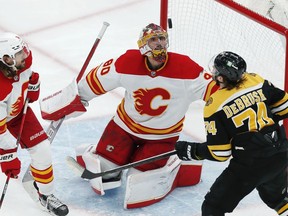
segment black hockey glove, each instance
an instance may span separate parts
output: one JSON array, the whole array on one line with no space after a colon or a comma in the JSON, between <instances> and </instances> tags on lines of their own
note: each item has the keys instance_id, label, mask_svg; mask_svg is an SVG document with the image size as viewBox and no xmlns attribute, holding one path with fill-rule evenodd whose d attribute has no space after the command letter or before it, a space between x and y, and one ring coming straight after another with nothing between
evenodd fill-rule
<instances>
[{"instance_id":1,"label":"black hockey glove","mask_svg":"<svg viewBox=\"0 0 288 216\"><path fill-rule=\"evenodd\" d=\"M201 143L196 143L184 141L178 141L175 145L175 149L178 157L182 160L187 161L194 159L195 160L201 160L203 159L198 156L197 157L196 151L197 153L197 146Z\"/></svg>"}]
</instances>

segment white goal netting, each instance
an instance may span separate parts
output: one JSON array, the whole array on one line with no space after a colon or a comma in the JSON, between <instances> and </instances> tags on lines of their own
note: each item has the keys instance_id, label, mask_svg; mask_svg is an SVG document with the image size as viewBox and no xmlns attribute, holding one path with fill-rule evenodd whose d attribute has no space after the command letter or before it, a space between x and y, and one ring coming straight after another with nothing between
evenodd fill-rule
<instances>
[{"instance_id":1,"label":"white goal netting","mask_svg":"<svg viewBox=\"0 0 288 216\"><path fill-rule=\"evenodd\" d=\"M189 55L193 59L205 68L207 68L208 63L212 56L226 50L235 52L242 56L246 61L248 66L247 71L258 73L271 81L280 88L284 88L286 45L286 39L283 35L268 28L252 20L213 0L168 0L168 17L172 22L172 26L168 27L169 39L170 46L168 50ZM287 9L288 5L288 0L237 0L238 3L251 9L264 16L269 20L273 20L282 25L288 27Z\"/></svg>"}]
</instances>

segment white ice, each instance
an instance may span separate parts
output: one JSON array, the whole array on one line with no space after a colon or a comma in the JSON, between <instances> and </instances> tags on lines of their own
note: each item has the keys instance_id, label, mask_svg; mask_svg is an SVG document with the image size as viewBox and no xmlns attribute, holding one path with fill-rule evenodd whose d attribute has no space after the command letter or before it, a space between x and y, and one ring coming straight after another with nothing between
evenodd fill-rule
<instances>
[{"instance_id":1,"label":"white ice","mask_svg":"<svg viewBox=\"0 0 288 216\"><path fill-rule=\"evenodd\" d=\"M33 69L40 73L42 82L41 97L49 95L69 84L77 75L89 52L102 25L104 20L111 24L101 42L87 70L110 58L118 55L130 48L137 48L136 41L141 28L151 22L159 23L159 0L124 0L120 1L110 0L51 0L47 1L35 0L11 0L7 1L1 0L0 25L0 31L10 31L21 35L29 44L34 56ZM118 89L92 101L87 113L78 118L65 121L59 131L52 145L56 188L55 194L70 207L70 216L76 216L80 215L87 216L115 216L125 215L150 216L187 215L197 216L201 215L201 204L206 193L211 185L220 173L228 164L204 161L201 182L195 186L175 189L170 195L160 202L151 206L139 209L123 210L123 203L125 186L114 190L107 191L105 196L101 197L94 193L87 182L74 175L65 163L65 157L69 155L74 156L74 147L82 143L97 143L100 136L106 124L113 115L123 95L123 89ZM6 195L0 212L0 216L29 216L33 215L44 216L49 215L39 209L22 188L21 179L30 161L27 152L19 148L19 156L22 161L22 171L18 180L10 179ZM205 137L202 119L202 103L193 103L188 113L182 138L190 140L203 141ZM226 215L241 216L272 216L277 215L274 211L265 206L258 196L256 190L241 201L234 213ZM32 107L46 129L50 123L40 119L39 103L33 103ZM0 193L2 193L6 176L0 173Z\"/></svg>"}]
</instances>

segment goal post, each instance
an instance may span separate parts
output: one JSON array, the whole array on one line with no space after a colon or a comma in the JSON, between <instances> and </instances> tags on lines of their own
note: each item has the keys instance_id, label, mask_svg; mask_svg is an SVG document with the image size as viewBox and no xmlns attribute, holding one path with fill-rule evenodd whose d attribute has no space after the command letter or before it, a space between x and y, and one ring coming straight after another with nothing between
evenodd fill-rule
<instances>
[{"instance_id":1,"label":"goal post","mask_svg":"<svg viewBox=\"0 0 288 216\"><path fill-rule=\"evenodd\" d=\"M211 58L222 51L232 51L242 56L247 61L247 71L258 73L269 80L279 88L283 88L288 92L288 10L282 6L287 6L288 0L200 0L161 0L160 13L160 25L168 31L169 37L169 50L175 52L186 54L206 69ZM284 119L283 123L288 133L288 121ZM272 12L278 8L277 7L284 11L275 11L275 18ZM280 2L283 5L276 5ZM282 20L287 22L283 24ZM283 18L281 21L279 17Z\"/></svg>"},{"instance_id":2,"label":"goal post","mask_svg":"<svg viewBox=\"0 0 288 216\"><path fill-rule=\"evenodd\" d=\"M261 15L231 0L215 0L222 4L227 6L236 11L263 25L272 30L281 34L285 37L286 41L285 53L285 78L284 87L287 92L288 90L288 54L287 56L288 50L288 42L287 44L288 38L288 26L286 27L283 26L270 19L268 19Z\"/></svg>"}]
</instances>

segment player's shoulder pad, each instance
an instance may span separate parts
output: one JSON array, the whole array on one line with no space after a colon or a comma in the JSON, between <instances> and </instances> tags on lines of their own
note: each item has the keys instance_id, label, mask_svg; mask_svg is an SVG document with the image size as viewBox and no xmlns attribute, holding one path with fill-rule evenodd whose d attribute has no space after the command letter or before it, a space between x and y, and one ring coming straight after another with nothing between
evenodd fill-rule
<instances>
[{"instance_id":1,"label":"player's shoulder pad","mask_svg":"<svg viewBox=\"0 0 288 216\"><path fill-rule=\"evenodd\" d=\"M189 56L171 52L168 52L168 61L166 65L163 69L163 70L162 74L168 77L174 78L185 79L193 79L197 78L204 69L197 63L189 57Z\"/></svg>"},{"instance_id":2,"label":"player's shoulder pad","mask_svg":"<svg viewBox=\"0 0 288 216\"><path fill-rule=\"evenodd\" d=\"M127 50L126 52L116 59L115 64L116 71L119 73L126 74L141 74L146 75L146 72L142 69L145 69L145 57L141 55L140 51L135 49L131 49L133 50Z\"/></svg>"},{"instance_id":3,"label":"player's shoulder pad","mask_svg":"<svg viewBox=\"0 0 288 216\"><path fill-rule=\"evenodd\" d=\"M246 72L245 75L248 79L248 81L251 80L251 81L260 82L258 83L263 82L266 80L258 74L254 73L250 73Z\"/></svg>"}]
</instances>

